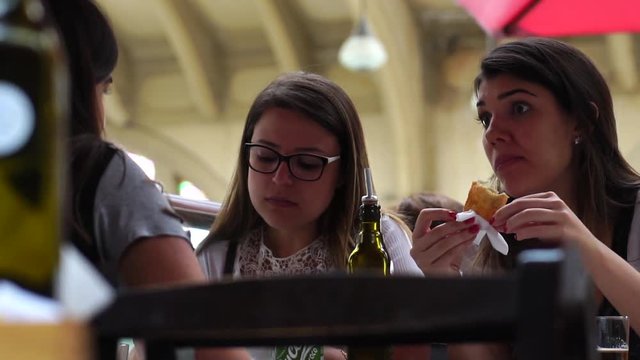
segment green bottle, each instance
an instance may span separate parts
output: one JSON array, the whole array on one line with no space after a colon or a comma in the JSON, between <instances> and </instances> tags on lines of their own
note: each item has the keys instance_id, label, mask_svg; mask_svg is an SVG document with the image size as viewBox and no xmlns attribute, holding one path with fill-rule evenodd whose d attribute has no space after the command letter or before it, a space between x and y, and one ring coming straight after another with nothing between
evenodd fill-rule
<instances>
[{"instance_id":1,"label":"green bottle","mask_svg":"<svg viewBox=\"0 0 640 360\"><path fill-rule=\"evenodd\" d=\"M361 202L359 217L361 224L355 248L348 257L348 267L349 273L374 273L383 276L389 276L391 269L391 262L385 248L381 231L380 220L381 215L377 197L374 193L370 168L366 168L365 171L366 194L362 197Z\"/></svg>"},{"instance_id":2,"label":"green bottle","mask_svg":"<svg viewBox=\"0 0 640 360\"><path fill-rule=\"evenodd\" d=\"M67 127L66 111L68 100L66 67L58 36L47 16L46 9L40 0L0 0L0 250L0 279L9 279L29 289L51 295L53 277L58 261L62 222L62 195L64 180L63 145L62 136Z\"/></svg>"},{"instance_id":3,"label":"green bottle","mask_svg":"<svg viewBox=\"0 0 640 360\"><path fill-rule=\"evenodd\" d=\"M362 197L359 216L361 225L355 248L348 257L348 271L352 274L377 274L381 276L388 276L391 272L392 265L385 247L381 230L380 219L381 215L377 197L374 193L370 167L365 169L366 194ZM351 346L348 350L348 360L385 360L391 358L391 349L388 347L355 347Z\"/></svg>"}]
</instances>

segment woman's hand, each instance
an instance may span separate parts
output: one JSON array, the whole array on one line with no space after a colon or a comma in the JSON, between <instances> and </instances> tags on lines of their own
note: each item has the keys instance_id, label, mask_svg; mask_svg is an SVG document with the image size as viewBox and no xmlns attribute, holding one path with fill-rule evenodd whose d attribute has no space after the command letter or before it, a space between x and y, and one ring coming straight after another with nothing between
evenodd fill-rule
<instances>
[{"instance_id":1,"label":"woman's hand","mask_svg":"<svg viewBox=\"0 0 640 360\"><path fill-rule=\"evenodd\" d=\"M640 308L637 301L640 296L640 273L621 257L608 247L607 243L612 240L600 242L578 218L566 204L554 192L547 192L521 197L506 205L496 212L494 219L493 226L502 231L515 234L518 240L532 238L536 238L546 241L555 241L567 244L575 244L580 251L585 268L589 273L599 291L608 299L618 312L629 316L633 330L640 333Z\"/></svg>"},{"instance_id":2,"label":"woman's hand","mask_svg":"<svg viewBox=\"0 0 640 360\"><path fill-rule=\"evenodd\" d=\"M514 234L517 240L536 238L545 241L555 241L567 244L571 243L577 245L580 249L584 249L595 241L599 241L595 237L568 206L568 205L553 192L546 192L523 196L502 207L496 212L492 225L500 231Z\"/></svg>"},{"instance_id":3,"label":"woman's hand","mask_svg":"<svg viewBox=\"0 0 640 360\"><path fill-rule=\"evenodd\" d=\"M473 218L463 222L455 222L456 213L446 209L430 208L421 210L416 222L412 236L413 244L410 254L426 276L437 275L459 275L460 266L464 252L474 239L480 228ZM431 224L436 221L443 221L443 223L431 229Z\"/></svg>"}]
</instances>

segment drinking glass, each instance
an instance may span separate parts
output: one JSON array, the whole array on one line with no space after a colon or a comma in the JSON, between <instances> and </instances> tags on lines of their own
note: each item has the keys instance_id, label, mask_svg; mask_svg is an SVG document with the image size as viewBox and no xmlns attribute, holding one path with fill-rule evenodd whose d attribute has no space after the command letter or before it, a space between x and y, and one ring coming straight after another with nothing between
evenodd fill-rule
<instances>
[{"instance_id":1,"label":"drinking glass","mask_svg":"<svg viewBox=\"0 0 640 360\"><path fill-rule=\"evenodd\" d=\"M129 345L126 343L120 343L118 346L116 356L116 360L128 360L129 358Z\"/></svg>"},{"instance_id":2,"label":"drinking glass","mask_svg":"<svg viewBox=\"0 0 640 360\"><path fill-rule=\"evenodd\" d=\"M597 316L596 321L596 326L597 336L596 338L597 350L602 360L628 360L629 328L629 318L626 316Z\"/></svg>"}]
</instances>

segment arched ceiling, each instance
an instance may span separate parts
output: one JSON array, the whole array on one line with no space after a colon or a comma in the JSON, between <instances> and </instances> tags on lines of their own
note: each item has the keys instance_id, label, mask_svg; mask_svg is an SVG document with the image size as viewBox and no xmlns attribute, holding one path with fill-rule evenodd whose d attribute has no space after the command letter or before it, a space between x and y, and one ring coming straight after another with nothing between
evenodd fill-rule
<instances>
[{"instance_id":1,"label":"arched ceiling","mask_svg":"<svg viewBox=\"0 0 640 360\"><path fill-rule=\"evenodd\" d=\"M452 0L371 0L359 2L354 0L96 0L111 18L122 54L115 74L115 92L107 98L108 132L118 141L135 150L143 149L163 158L154 160L171 162L183 172L189 172L184 165L192 162L195 176L217 178L208 193L217 198L234 165L232 160L222 161L205 153L235 145L246 113L255 95L271 80L283 71L306 70L322 74L337 82L350 94L363 118L380 119L387 122L387 143L393 156L393 185L402 193L440 187L430 175L435 171L434 132L430 130L431 108L441 106L456 97L468 97L470 81L475 73L478 59L486 48L486 38L474 21ZM340 46L350 33L359 11L364 8L374 30L389 52L389 62L379 71L368 73L350 72L337 63L337 54ZM637 81L635 37L622 35L604 38L586 38L579 41L609 75L619 79L619 86L635 89ZM222 134L215 144L208 144L204 129ZM165 155L171 151L194 159L185 162Z\"/></svg>"},{"instance_id":2,"label":"arched ceiling","mask_svg":"<svg viewBox=\"0 0 640 360\"><path fill-rule=\"evenodd\" d=\"M347 0L98 0L108 14L117 33L122 53L117 76L121 108L112 116L115 123L131 121L139 111L167 110L184 111L188 109L204 119L214 121L234 112L237 106L244 108L260 88L277 73L301 69L345 78L343 86L367 108L376 107L382 94L375 75L351 74L337 65L337 51L350 32L360 3ZM368 0L365 8L373 27L391 51L390 61L405 62L410 59L397 59L394 52L412 46L411 51L420 55L424 51L433 52L435 47L450 46L451 37L467 38L470 31L478 43L482 44L482 34L469 17L452 0ZM438 36L419 48L426 31ZM178 89L183 96L173 96Z\"/></svg>"}]
</instances>

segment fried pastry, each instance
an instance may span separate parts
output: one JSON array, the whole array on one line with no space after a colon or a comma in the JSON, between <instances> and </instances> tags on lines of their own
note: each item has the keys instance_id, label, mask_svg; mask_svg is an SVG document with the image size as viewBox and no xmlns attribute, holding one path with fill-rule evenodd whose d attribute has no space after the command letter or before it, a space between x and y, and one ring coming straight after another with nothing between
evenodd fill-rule
<instances>
[{"instance_id":1,"label":"fried pastry","mask_svg":"<svg viewBox=\"0 0 640 360\"><path fill-rule=\"evenodd\" d=\"M464 210L474 210L476 214L481 216L488 221L493 217L496 211L507 203L508 197L505 193L498 193L482 184L478 181L474 181L471 186L464 206Z\"/></svg>"}]
</instances>

